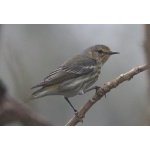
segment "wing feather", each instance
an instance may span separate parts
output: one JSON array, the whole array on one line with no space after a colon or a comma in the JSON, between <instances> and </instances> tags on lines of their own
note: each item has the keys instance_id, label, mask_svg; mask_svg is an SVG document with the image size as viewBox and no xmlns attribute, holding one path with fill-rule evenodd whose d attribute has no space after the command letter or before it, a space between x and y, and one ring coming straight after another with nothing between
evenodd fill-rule
<instances>
[{"instance_id":1,"label":"wing feather","mask_svg":"<svg viewBox=\"0 0 150 150\"><path fill-rule=\"evenodd\" d=\"M76 78L82 75L90 73L95 70L96 65L96 61L94 59L86 57L87 56L78 55L77 54L74 58L70 59L66 62L63 64L58 68L48 75L44 80L44 81L32 87L32 89L35 88L43 86L47 86L57 84L63 81L70 80L68 79Z\"/></svg>"}]
</instances>

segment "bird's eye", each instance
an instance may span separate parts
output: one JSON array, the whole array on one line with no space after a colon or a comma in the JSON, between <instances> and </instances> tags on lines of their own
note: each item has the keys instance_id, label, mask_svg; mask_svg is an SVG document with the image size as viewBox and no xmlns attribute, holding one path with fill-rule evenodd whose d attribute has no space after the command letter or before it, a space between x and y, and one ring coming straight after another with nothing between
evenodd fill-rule
<instances>
[{"instance_id":1,"label":"bird's eye","mask_svg":"<svg viewBox=\"0 0 150 150\"><path fill-rule=\"evenodd\" d=\"M96 51L100 54L104 52L101 50Z\"/></svg>"}]
</instances>

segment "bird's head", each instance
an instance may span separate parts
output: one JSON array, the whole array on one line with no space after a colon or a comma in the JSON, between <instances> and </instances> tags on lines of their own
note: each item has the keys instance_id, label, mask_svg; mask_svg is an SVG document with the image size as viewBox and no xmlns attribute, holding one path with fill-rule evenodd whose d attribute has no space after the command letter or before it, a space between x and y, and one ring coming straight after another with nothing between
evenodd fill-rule
<instances>
[{"instance_id":1,"label":"bird's head","mask_svg":"<svg viewBox=\"0 0 150 150\"><path fill-rule=\"evenodd\" d=\"M87 56L91 58L96 60L98 63L103 64L107 61L110 56L111 55L115 54L119 54L119 52L114 52L110 51L110 48L104 45L97 45L90 47L83 52L87 55L85 56Z\"/></svg>"}]
</instances>

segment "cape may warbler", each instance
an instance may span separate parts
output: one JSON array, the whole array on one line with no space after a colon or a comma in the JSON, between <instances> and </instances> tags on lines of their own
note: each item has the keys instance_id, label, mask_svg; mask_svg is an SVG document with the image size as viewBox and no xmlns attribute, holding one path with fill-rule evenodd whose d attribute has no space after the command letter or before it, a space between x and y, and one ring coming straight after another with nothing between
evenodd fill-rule
<instances>
[{"instance_id":1,"label":"cape may warbler","mask_svg":"<svg viewBox=\"0 0 150 150\"><path fill-rule=\"evenodd\" d=\"M76 55L65 62L59 67L48 75L44 80L44 81L32 87L32 89L35 88L39 88L39 89L35 91L32 95L27 101L49 95L63 95L64 97L76 113L76 110L72 105L68 99L70 97L72 97L76 95L80 95L85 93L90 90L94 89L94 87L89 89L88 88L94 84L98 79L102 65L107 61L110 56L111 55L115 54L119 54L118 52L114 52L110 51L109 47L108 47L104 45L96 45L90 47L79 54Z\"/></svg>"}]
</instances>

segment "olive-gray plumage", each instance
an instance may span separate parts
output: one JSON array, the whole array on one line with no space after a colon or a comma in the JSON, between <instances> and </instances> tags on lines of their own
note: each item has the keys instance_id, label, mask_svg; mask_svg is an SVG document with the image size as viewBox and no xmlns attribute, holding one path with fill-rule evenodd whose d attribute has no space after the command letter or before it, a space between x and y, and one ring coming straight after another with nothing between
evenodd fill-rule
<instances>
[{"instance_id":1,"label":"olive-gray plumage","mask_svg":"<svg viewBox=\"0 0 150 150\"><path fill-rule=\"evenodd\" d=\"M43 86L48 86L56 84L63 82L67 80L74 79L81 76L89 73L93 71L94 71L95 67L96 67L97 63L94 59L90 58L87 58L87 56L77 55L74 58L70 59L63 64L58 68L47 76L42 83L39 84L31 88L35 88Z\"/></svg>"},{"instance_id":2,"label":"olive-gray plumage","mask_svg":"<svg viewBox=\"0 0 150 150\"><path fill-rule=\"evenodd\" d=\"M118 52L111 52L109 48L107 46L103 45L95 45L91 47L90 47L82 52L80 54L76 55L65 62L59 67L48 75L42 82L32 87L32 89L35 88L39 88L39 89L35 91L32 95L27 101L45 96L50 95L63 95L66 99L68 102L68 97L72 97L76 95L82 94L91 86L97 81L100 74L100 70L102 66L108 59L112 54L118 54ZM69 103L71 106L70 102Z\"/></svg>"}]
</instances>

